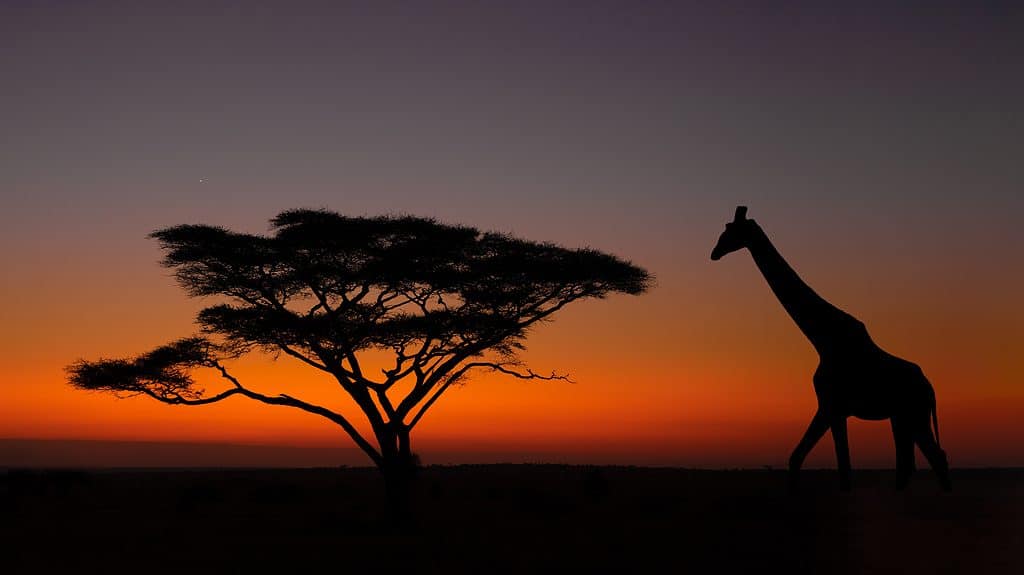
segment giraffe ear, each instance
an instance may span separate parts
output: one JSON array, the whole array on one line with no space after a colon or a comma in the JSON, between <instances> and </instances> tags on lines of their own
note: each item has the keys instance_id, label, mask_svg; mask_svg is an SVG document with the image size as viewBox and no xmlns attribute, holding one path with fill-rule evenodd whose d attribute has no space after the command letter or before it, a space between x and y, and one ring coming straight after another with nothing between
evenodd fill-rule
<instances>
[{"instance_id":1,"label":"giraffe ear","mask_svg":"<svg viewBox=\"0 0 1024 575\"><path fill-rule=\"evenodd\" d=\"M747 206L737 206L735 213L734 220L736 222L740 222L746 219Z\"/></svg>"}]
</instances>

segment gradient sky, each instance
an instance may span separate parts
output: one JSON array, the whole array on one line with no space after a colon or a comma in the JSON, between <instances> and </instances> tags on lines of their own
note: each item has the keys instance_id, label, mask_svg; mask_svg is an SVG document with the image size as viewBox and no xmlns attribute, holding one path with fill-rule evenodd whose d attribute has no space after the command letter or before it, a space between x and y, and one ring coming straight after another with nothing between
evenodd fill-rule
<instances>
[{"instance_id":1,"label":"gradient sky","mask_svg":"<svg viewBox=\"0 0 1024 575\"><path fill-rule=\"evenodd\" d=\"M709 251L736 204L743 202L806 281L826 298L864 321L882 348L920 364L936 388L942 442L955 465L1024 465L1024 268L1024 232L1018 222L1024 203L1024 14L1019 3L858 2L843 10L830 2L19 2L0 5L0 437L234 442L315 447L350 446L342 431L311 415L235 400L198 409L70 390L61 369L74 360L132 354L194 331L193 315L202 305L176 288L147 232L178 223L209 223L262 233L269 218L287 207L324 207L348 214L408 213L615 253L653 271L658 283L648 295L579 303L533 333L526 357L535 369L569 371L577 384L479 378L443 398L416 430L424 461L471 459L483 452L543 460L718 466L782 465L814 412L814 352L781 309L746 253L710 263ZM853 466L893 464L887 423L851 424ZM263 387L284 379L309 386L314 397L326 397L314 375L285 360L239 365L243 380ZM808 464L833 465L831 442L825 437Z\"/></svg>"}]
</instances>

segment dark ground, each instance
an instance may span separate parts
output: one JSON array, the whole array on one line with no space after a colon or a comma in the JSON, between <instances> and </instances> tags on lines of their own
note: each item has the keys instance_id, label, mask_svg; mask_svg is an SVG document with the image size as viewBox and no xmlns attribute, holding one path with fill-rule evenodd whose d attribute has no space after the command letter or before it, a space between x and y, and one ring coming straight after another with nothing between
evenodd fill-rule
<instances>
[{"instance_id":1,"label":"dark ground","mask_svg":"<svg viewBox=\"0 0 1024 575\"><path fill-rule=\"evenodd\" d=\"M372 571L430 573L628 573L652 569L669 573L1024 573L1024 470L961 470L954 473L955 492L941 494L931 473L918 472L908 492L897 492L890 486L894 471L855 471L853 493L839 494L835 471L806 472L800 495L787 495L785 475L778 471L700 471L673 469L503 465L425 468L418 479L418 526L397 532L386 521L382 483L371 469L142 471L99 472L16 470L0 473L0 571L7 573L284 573Z\"/></svg>"}]
</instances>

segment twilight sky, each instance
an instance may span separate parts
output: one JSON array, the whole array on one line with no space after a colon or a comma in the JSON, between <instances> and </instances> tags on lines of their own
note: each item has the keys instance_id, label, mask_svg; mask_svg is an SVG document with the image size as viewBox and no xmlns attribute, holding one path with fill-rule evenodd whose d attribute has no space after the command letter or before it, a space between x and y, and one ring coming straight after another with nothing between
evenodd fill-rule
<instances>
[{"instance_id":1,"label":"twilight sky","mask_svg":"<svg viewBox=\"0 0 1024 575\"><path fill-rule=\"evenodd\" d=\"M881 347L920 364L936 388L942 440L954 465L1024 465L1024 311L1024 233L1017 221L1024 204L1024 12L1018 3L870 2L839 9L832 2L417 2L9 2L0 9L0 438L222 441L315 447L350 445L341 431L314 417L238 400L198 409L73 391L64 384L62 367L76 359L132 354L194 331L192 315L203 303L189 300L158 265L159 249L145 234L161 226L206 222L261 233L270 217L289 207L324 207L349 214L412 213L572 246L591 246L631 260L658 276L651 294L576 304L533 333L527 358L537 371L568 370L576 384L528 382L482 377L444 397L416 430L423 460L515 459L722 466L782 465L814 412L814 352L784 313L745 252L712 264L707 255L737 203L744 203L804 279L826 298L864 321ZM853 465L892 465L887 423L851 424ZM239 366L259 386L312 377L283 359ZM825 437L809 464L832 465L831 442Z\"/></svg>"}]
</instances>

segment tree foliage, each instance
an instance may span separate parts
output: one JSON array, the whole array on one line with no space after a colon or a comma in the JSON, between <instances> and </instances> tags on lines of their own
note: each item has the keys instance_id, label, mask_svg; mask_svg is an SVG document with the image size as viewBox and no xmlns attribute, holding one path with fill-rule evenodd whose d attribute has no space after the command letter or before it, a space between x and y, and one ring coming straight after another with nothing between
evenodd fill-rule
<instances>
[{"instance_id":1,"label":"tree foliage","mask_svg":"<svg viewBox=\"0 0 1024 575\"><path fill-rule=\"evenodd\" d=\"M163 265L172 270L178 282L191 297L215 297L217 301L197 314L202 334L166 345L134 358L76 362L67 369L71 386L123 394L142 394L169 404L199 405L238 396L318 414L341 426L374 462L383 468L410 464L409 434L430 407L449 387L475 369L492 370L522 378L552 379L564 376L542 376L523 368L518 357L529 329L573 301L616 293L641 294L651 285L649 273L617 257L591 249L569 249L417 217L349 217L325 210L287 210L271 220L270 235L253 235L205 225L178 225L151 233L164 250ZM361 409L375 435L372 442L361 436L346 416L285 394L267 395L248 389L230 373L223 362L254 351L284 353L332 376ZM210 394L197 386L192 374L199 368L215 369L226 382L227 390ZM391 357L390 364L375 374L364 371L365 354L382 352ZM400 396L395 396L398 382L407 382Z\"/></svg>"}]
</instances>

